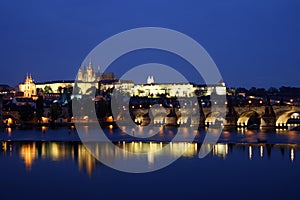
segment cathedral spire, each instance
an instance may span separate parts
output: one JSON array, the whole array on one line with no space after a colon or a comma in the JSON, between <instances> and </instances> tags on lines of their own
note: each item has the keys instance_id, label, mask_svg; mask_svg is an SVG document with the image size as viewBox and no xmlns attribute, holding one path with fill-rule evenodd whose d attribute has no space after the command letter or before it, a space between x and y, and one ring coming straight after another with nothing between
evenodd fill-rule
<instances>
[{"instance_id":1,"label":"cathedral spire","mask_svg":"<svg viewBox=\"0 0 300 200\"><path fill-rule=\"evenodd\" d=\"M88 68L92 68L92 59L91 57L89 63Z\"/></svg>"}]
</instances>

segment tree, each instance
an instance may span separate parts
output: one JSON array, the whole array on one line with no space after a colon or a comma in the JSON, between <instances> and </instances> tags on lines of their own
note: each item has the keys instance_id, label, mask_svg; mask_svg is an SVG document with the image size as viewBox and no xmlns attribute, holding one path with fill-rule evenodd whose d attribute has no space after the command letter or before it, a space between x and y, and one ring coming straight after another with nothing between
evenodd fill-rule
<instances>
[{"instance_id":1,"label":"tree","mask_svg":"<svg viewBox=\"0 0 300 200\"><path fill-rule=\"evenodd\" d=\"M43 102L43 96L39 96L36 102L36 116L38 121L40 122L43 116L44 111Z\"/></svg>"},{"instance_id":2,"label":"tree","mask_svg":"<svg viewBox=\"0 0 300 200\"><path fill-rule=\"evenodd\" d=\"M267 91L269 95L275 95L279 93L279 90L278 89L274 87L270 87Z\"/></svg>"},{"instance_id":3,"label":"tree","mask_svg":"<svg viewBox=\"0 0 300 200\"><path fill-rule=\"evenodd\" d=\"M52 122L53 122L58 119L59 116L61 112L60 111L60 107L58 103L53 103L50 108L50 117Z\"/></svg>"},{"instance_id":4,"label":"tree","mask_svg":"<svg viewBox=\"0 0 300 200\"><path fill-rule=\"evenodd\" d=\"M256 87L251 87L248 93L249 96L256 96L257 91Z\"/></svg>"},{"instance_id":5,"label":"tree","mask_svg":"<svg viewBox=\"0 0 300 200\"><path fill-rule=\"evenodd\" d=\"M29 121L33 119L34 117L34 109L28 104L20 106L18 112L19 110L20 118L23 121Z\"/></svg>"},{"instance_id":6,"label":"tree","mask_svg":"<svg viewBox=\"0 0 300 200\"><path fill-rule=\"evenodd\" d=\"M45 86L44 88L44 92L47 93L53 93L53 91L51 87L52 86Z\"/></svg>"},{"instance_id":7,"label":"tree","mask_svg":"<svg viewBox=\"0 0 300 200\"><path fill-rule=\"evenodd\" d=\"M58 88L58 92L61 94L63 89L62 86L59 86Z\"/></svg>"}]
</instances>

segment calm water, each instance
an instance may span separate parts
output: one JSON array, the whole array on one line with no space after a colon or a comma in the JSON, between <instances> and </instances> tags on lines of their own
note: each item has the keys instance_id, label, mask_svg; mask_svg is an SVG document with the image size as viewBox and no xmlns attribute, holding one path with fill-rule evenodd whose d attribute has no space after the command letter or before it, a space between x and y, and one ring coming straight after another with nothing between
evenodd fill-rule
<instances>
[{"instance_id":1,"label":"calm water","mask_svg":"<svg viewBox=\"0 0 300 200\"><path fill-rule=\"evenodd\" d=\"M300 195L299 186L300 174L299 157L300 153L299 132L292 132L262 133L257 131L235 132L223 132L219 143L213 146L213 151L203 159L198 159L198 154L201 144L180 142L173 144L173 149L188 148L185 154L170 166L158 171L142 174L132 174L116 171L102 164L93 158L78 140L78 136L74 130L59 129L57 130L30 130L26 131L8 130L0 134L1 143L0 160L0 199L7 199L61 199L65 198L80 199L86 198L111 199L201 199L207 198L236 199L264 199L268 198L281 199L299 199ZM161 147L161 142L116 142L115 144L129 151L138 151L142 149L148 151L152 148L157 148ZM150 156L148 160L149 168L157 159ZM107 143L99 143L100 149L105 151ZM121 155L121 159L131 159L126 155ZM260 144L257 139L264 139L264 143ZM170 156L176 156L176 151L173 151ZM121 137L122 133L114 133ZM200 132L198 138L202 138Z\"/></svg>"}]
</instances>

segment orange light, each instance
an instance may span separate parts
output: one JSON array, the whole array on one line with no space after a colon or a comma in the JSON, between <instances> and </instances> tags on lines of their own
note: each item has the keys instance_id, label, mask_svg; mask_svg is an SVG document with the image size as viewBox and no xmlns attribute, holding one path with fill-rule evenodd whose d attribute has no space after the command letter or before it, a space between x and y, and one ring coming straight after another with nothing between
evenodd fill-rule
<instances>
[{"instance_id":1,"label":"orange light","mask_svg":"<svg viewBox=\"0 0 300 200\"><path fill-rule=\"evenodd\" d=\"M107 117L107 122L113 122L113 118L114 117L111 116Z\"/></svg>"},{"instance_id":2,"label":"orange light","mask_svg":"<svg viewBox=\"0 0 300 200\"><path fill-rule=\"evenodd\" d=\"M7 125L10 126L13 122L14 121L10 118L8 118L7 121Z\"/></svg>"}]
</instances>

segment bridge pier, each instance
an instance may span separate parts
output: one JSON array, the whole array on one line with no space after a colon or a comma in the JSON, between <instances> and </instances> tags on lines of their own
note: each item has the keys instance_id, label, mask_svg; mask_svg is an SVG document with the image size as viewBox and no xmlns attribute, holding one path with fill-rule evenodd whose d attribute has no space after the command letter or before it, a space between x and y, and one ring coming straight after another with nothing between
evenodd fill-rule
<instances>
[{"instance_id":1,"label":"bridge pier","mask_svg":"<svg viewBox=\"0 0 300 200\"><path fill-rule=\"evenodd\" d=\"M265 108L265 113L262 115L261 120L261 126L259 126L263 129L275 129L276 123L276 115L271 105L267 105Z\"/></svg>"},{"instance_id":2,"label":"bridge pier","mask_svg":"<svg viewBox=\"0 0 300 200\"><path fill-rule=\"evenodd\" d=\"M200 103L199 115L200 113L199 122L199 128L204 128L205 126L205 122L206 118L205 117L205 113L204 113L202 105Z\"/></svg>"},{"instance_id":3,"label":"bridge pier","mask_svg":"<svg viewBox=\"0 0 300 200\"><path fill-rule=\"evenodd\" d=\"M179 125L177 123L178 117L176 113L174 108L172 109L170 109L170 113L166 116L165 121L165 123L168 127L168 125L171 126L175 126Z\"/></svg>"},{"instance_id":4,"label":"bridge pier","mask_svg":"<svg viewBox=\"0 0 300 200\"><path fill-rule=\"evenodd\" d=\"M227 130L233 129L237 128L237 124L238 116L236 111L235 111L234 107L230 106L228 108L228 112L226 114L224 124L224 129Z\"/></svg>"}]
</instances>

